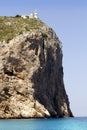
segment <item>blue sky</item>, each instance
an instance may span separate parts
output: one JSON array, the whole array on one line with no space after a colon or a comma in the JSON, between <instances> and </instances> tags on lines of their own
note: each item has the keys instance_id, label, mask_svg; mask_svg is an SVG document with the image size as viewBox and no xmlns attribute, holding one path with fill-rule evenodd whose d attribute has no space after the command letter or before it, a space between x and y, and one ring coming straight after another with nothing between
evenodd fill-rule
<instances>
[{"instance_id":1,"label":"blue sky","mask_svg":"<svg viewBox=\"0 0 87 130\"><path fill-rule=\"evenodd\" d=\"M87 98L87 0L40 0L0 0L0 16L12 16L18 14L27 14L32 12L33 11L37 10L40 19L42 19L45 23L53 28L57 34L59 38L62 42L63 46L63 59L64 75L64 79L66 90L69 96L71 109L75 116L87 116L87 102L86 104Z\"/></svg>"}]
</instances>

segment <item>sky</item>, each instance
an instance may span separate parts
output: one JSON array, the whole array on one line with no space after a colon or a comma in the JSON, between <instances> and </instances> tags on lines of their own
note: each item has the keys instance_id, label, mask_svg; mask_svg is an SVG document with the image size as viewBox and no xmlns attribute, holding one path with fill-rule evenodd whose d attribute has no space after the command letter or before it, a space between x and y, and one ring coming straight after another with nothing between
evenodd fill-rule
<instances>
[{"instance_id":1,"label":"sky","mask_svg":"<svg viewBox=\"0 0 87 130\"><path fill-rule=\"evenodd\" d=\"M64 82L66 90L67 93L69 97L70 105L72 111L75 117L76 116L87 116L87 0L0 0L0 16L14 16L17 14L28 14L32 12L37 10L39 18L49 26L53 28L62 43L63 47L62 49L63 51L63 57L64 77Z\"/></svg>"}]
</instances>

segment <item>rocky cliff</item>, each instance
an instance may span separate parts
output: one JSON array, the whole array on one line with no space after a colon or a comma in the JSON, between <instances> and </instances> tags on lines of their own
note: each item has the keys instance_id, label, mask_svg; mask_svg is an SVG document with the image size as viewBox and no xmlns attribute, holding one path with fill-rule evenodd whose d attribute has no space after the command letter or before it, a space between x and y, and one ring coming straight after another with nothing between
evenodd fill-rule
<instances>
[{"instance_id":1,"label":"rocky cliff","mask_svg":"<svg viewBox=\"0 0 87 130\"><path fill-rule=\"evenodd\" d=\"M26 31L26 27L24 23L25 21L21 18L14 18L12 19L8 18L2 21L3 17L0 20L1 21L0 26L3 22L3 25L6 25L6 28L12 28L13 23L17 25L17 22L13 22L15 21L15 19L19 21L20 19L23 20L23 26L19 25L21 26L16 33L16 35L12 35L12 39L9 39L9 34L12 34L13 32L8 31L7 34L1 37L0 48L0 118L33 118L42 117L40 118L47 117L68 117L72 116L72 113L69 106L68 96L67 95L64 87L63 76L62 55L62 47L61 43L53 30L47 26L38 19L34 24L38 25L37 28L29 28L31 29ZM31 27L31 23L27 23L27 27L29 26ZM17 33L22 27L21 33ZM2 31L0 30L1 35L2 35Z\"/></svg>"}]
</instances>

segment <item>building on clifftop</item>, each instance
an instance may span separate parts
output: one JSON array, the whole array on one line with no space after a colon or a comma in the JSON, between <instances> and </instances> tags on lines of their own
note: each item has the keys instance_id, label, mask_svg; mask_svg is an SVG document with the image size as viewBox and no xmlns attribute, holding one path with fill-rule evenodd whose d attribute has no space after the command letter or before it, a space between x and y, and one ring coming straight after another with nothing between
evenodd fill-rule
<instances>
[{"instance_id":1,"label":"building on clifftop","mask_svg":"<svg viewBox=\"0 0 87 130\"><path fill-rule=\"evenodd\" d=\"M32 18L30 19L36 18L37 20L38 16L38 13L36 12L32 13L28 14L30 15L22 15L20 16L25 19L28 18Z\"/></svg>"}]
</instances>

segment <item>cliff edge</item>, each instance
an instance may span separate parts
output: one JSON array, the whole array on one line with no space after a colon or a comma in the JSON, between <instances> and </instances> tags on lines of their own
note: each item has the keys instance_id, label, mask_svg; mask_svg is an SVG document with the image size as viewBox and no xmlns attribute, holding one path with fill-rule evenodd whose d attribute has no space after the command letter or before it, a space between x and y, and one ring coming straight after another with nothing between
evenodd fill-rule
<instances>
[{"instance_id":1,"label":"cliff edge","mask_svg":"<svg viewBox=\"0 0 87 130\"><path fill-rule=\"evenodd\" d=\"M62 47L61 43L53 30L46 25L38 19L29 19L4 17L0 17L0 27L4 27L0 29L0 118L31 118L58 117L71 117L72 113L69 106L69 101L64 87L63 76L62 55Z\"/></svg>"}]
</instances>

